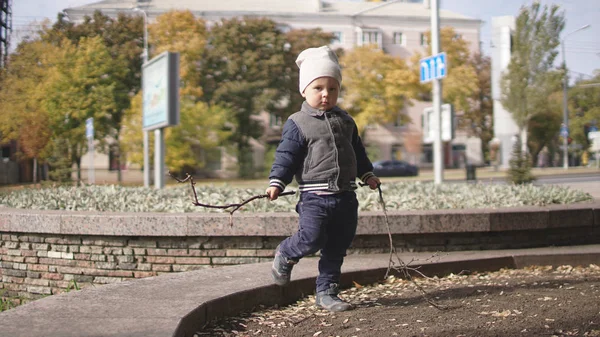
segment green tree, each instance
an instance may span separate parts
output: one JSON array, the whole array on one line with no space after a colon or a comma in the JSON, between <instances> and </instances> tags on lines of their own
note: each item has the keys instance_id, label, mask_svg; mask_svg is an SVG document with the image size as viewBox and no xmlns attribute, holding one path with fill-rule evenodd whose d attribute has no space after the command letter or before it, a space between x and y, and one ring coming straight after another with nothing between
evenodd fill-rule
<instances>
[{"instance_id":1,"label":"green tree","mask_svg":"<svg viewBox=\"0 0 600 337\"><path fill-rule=\"evenodd\" d=\"M404 60L385 53L380 49L369 46L355 48L347 53L339 60L344 70L343 89L343 105L353 116L361 133L367 125L375 123L388 123L400 119L402 123L409 122L409 117L401 113L410 98L415 98L418 91L419 83L417 75L407 65Z\"/></svg>"},{"instance_id":2,"label":"green tree","mask_svg":"<svg viewBox=\"0 0 600 337\"><path fill-rule=\"evenodd\" d=\"M120 143L121 151L126 154L129 162L143 166L144 162L143 143L142 96L142 91L139 91L136 95L131 98L130 108L125 111L122 129L121 128ZM153 146L154 142L149 139L149 148L148 150L151 163L153 159ZM150 133L149 137L151 137L153 133Z\"/></svg>"},{"instance_id":3,"label":"green tree","mask_svg":"<svg viewBox=\"0 0 600 337\"><path fill-rule=\"evenodd\" d=\"M73 45L70 41L63 41L58 62L49 77L49 83L44 101L50 117L49 121L54 137L62 139L67 143L71 162L77 166L77 179L81 180L81 157L87 149L87 142L85 136L85 119L94 117L95 140L103 141L110 135L114 127L110 122L119 109L116 97L119 91L119 85L116 80L122 77L122 73L127 72L126 64L112 58L108 49L99 37L81 39L78 46Z\"/></svg>"},{"instance_id":4,"label":"green tree","mask_svg":"<svg viewBox=\"0 0 600 337\"><path fill-rule=\"evenodd\" d=\"M600 129L600 86L597 85L600 83L600 70L596 70L594 78L587 80L583 80L577 81L574 87L570 89L568 94L569 100L569 123L570 135L574 141L588 148L591 143L589 140L585 131L594 126Z\"/></svg>"},{"instance_id":5,"label":"green tree","mask_svg":"<svg viewBox=\"0 0 600 337\"><path fill-rule=\"evenodd\" d=\"M529 153L522 151L521 139L517 137L513 147L511 158L509 161L508 181L517 184L524 184L533 182L536 178L532 174L531 169L532 165L531 160Z\"/></svg>"},{"instance_id":6,"label":"green tree","mask_svg":"<svg viewBox=\"0 0 600 337\"><path fill-rule=\"evenodd\" d=\"M107 119L98 122L106 126L109 143L102 142L104 150L112 149L117 160L118 174L118 181L122 181L121 168L121 153L119 137L124 115L130 104L130 97L139 91L141 83L141 72L142 60L140 56L143 49L143 18L139 16L130 16L120 12L115 19L96 11L92 16L85 16L83 22L77 24L67 20L62 13L58 14L57 20L51 28L44 29L41 33L41 39L61 47L67 40L76 47L83 38L99 37L115 63L123 64L125 68L119 67L120 71L114 71L111 75L115 85L113 89L114 107Z\"/></svg>"},{"instance_id":7,"label":"green tree","mask_svg":"<svg viewBox=\"0 0 600 337\"><path fill-rule=\"evenodd\" d=\"M541 106L540 112L532 116L529 121L527 133L528 135L527 149L531 155L532 163L537 163L537 158L545 147L552 158L556 152L559 151L562 144L562 140L558 135L560 126L563 118L562 109L562 91L556 91L549 94L548 98ZM549 164L553 162L551 160Z\"/></svg>"},{"instance_id":8,"label":"green tree","mask_svg":"<svg viewBox=\"0 0 600 337\"><path fill-rule=\"evenodd\" d=\"M560 89L560 82L556 72L551 72L557 53L556 49L560 43L560 34L565 25L564 13L560 12L558 5L543 6L538 2L533 2L529 7L525 6L521 8L520 13L516 20L516 28L513 35L511 59L507 70L502 79L502 104L510 112L520 130L523 152L527 151L529 123L535 115L548 112L548 98L550 94Z\"/></svg>"},{"instance_id":9,"label":"green tree","mask_svg":"<svg viewBox=\"0 0 600 337\"><path fill-rule=\"evenodd\" d=\"M225 142L225 140L231 136L232 130L224 127L227 122L229 110L217 105L210 106L203 102L194 103L189 100L182 102L181 111L181 124L176 127L167 129L166 143L169 150L166 154L166 163L170 169L175 172L196 173L200 170L204 169L210 161L212 153Z\"/></svg>"},{"instance_id":10,"label":"green tree","mask_svg":"<svg viewBox=\"0 0 600 337\"><path fill-rule=\"evenodd\" d=\"M229 139L236 145L239 170L239 176L244 177L252 177L255 173L250 142L262 135L263 131L255 116L264 111L270 111L285 95L285 79L284 75L286 67L283 51L286 46L285 36L276 26L275 22L265 19L243 18L224 20L212 27L209 33L209 41L201 63L202 85L204 92L203 100L210 105L220 105L228 108L232 113L232 124L235 130Z\"/></svg>"}]
</instances>

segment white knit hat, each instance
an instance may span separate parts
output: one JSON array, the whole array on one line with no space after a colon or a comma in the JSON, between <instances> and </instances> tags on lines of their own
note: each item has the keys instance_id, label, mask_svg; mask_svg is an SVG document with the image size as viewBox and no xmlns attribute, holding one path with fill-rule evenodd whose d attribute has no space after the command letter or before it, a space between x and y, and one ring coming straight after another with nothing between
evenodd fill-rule
<instances>
[{"instance_id":1,"label":"white knit hat","mask_svg":"<svg viewBox=\"0 0 600 337\"><path fill-rule=\"evenodd\" d=\"M331 77L336 79L341 87L342 76L341 75L341 71L336 54L327 46L323 46L318 48L310 48L301 52L296 60L296 64L300 68L299 73L299 87L300 93L303 93L305 89L311 82L320 77Z\"/></svg>"}]
</instances>

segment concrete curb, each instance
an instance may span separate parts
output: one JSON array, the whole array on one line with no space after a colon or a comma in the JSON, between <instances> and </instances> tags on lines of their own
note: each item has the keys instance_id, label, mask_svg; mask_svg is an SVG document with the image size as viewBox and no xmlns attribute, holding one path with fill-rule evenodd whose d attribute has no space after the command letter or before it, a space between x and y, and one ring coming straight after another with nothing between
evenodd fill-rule
<instances>
[{"instance_id":1,"label":"concrete curb","mask_svg":"<svg viewBox=\"0 0 600 337\"><path fill-rule=\"evenodd\" d=\"M278 287L272 284L270 277L270 263L243 265L170 274L114 284L49 297L0 313L0 330L3 335L18 337L113 336L149 337L178 336L191 336L210 320L250 310L260 305L288 304L305 295L313 293L317 267L317 258L306 258L295 268L291 285L284 287ZM463 270L482 271L491 271L503 268L519 268L531 265L583 265L600 263L600 244L586 246L552 247L514 250L470 251L445 253L432 259L432 253L404 253L399 255L402 260L414 266L422 265L422 271L429 276L457 273ZM389 258L387 254L348 256L343 269L342 286L350 286L354 281L364 285L382 280L388 265Z\"/></svg>"}]
</instances>

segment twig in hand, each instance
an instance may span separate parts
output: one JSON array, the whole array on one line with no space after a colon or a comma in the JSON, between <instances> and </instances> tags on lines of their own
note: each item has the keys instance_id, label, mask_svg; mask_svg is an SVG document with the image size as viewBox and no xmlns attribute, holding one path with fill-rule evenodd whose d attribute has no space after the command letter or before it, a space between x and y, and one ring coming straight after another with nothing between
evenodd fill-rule
<instances>
[{"instance_id":1,"label":"twig in hand","mask_svg":"<svg viewBox=\"0 0 600 337\"><path fill-rule=\"evenodd\" d=\"M230 214L230 225L233 226L233 221L232 219L233 213L239 209L246 204L254 200L269 197L267 194L257 195L245 200L240 203L236 203L224 205L214 205L199 203L197 193L195 188L195 184L194 180L192 176L186 173L186 177L183 179L176 178L169 170L168 175L180 183L190 182L190 186L193 193L193 204L196 206L208 208L221 209L227 210L229 208L233 208L227 212ZM287 191L279 194L279 196L293 195L297 192L293 191Z\"/></svg>"}]
</instances>

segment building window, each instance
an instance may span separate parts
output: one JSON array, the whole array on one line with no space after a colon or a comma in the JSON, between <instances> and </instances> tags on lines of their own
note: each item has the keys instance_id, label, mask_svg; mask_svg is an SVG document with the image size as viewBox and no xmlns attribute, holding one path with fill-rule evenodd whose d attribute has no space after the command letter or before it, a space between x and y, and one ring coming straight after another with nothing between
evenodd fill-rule
<instances>
[{"instance_id":1,"label":"building window","mask_svg":"<svg viewBox=\"0 0 600 337\"><path fill-rule=\"evenodd\" d=\"M377 46L378 48L382 48L382 32L376 29L371 29L357 28L356 32L357 34L357 42L358 46L361 46L373 44Z\"/></svg>"},{"instance_id":2,"label":"building window","mask_svg":"<svg viewBox=\"0 0 600 337\"><path fill-rule=\"evenodd\" d=\"M333 35L332 44L335 43L342 43L343 41L343 36L342 32L339 32L335 31L337 32L332 32Z\"/></svg>"},{"instance_id":3,"label":"building window","mask_svg":"<svg viewBox=\"0 0 600 337\"><path fill-rule=\"evenodd\" d=\"M420 45L423 46L428 46L428 42L427 37L425 33L421 33L420 36Z\"/></svg>"},{"instance_id":4,"label":"building window","mask_svg":"<svg viewBox=\"0 0 600 337\"><path fill-rule=\"evenodd\" d=\"M393 44L398 45L405 45L404 38L404 34L401 32L394 32L393 35Z\"/></svg>"},{"instance_id":5,"label":"building window","mask_svg":"<svg viewBox=\"0 0 600 337\"><path fill-rule=\"evenodd\" d=\"M379 34L379 32L373 31L364 31L362 35L362 39L363 45L374 44L378 44Z\"/></svg>"}]
</instances>

